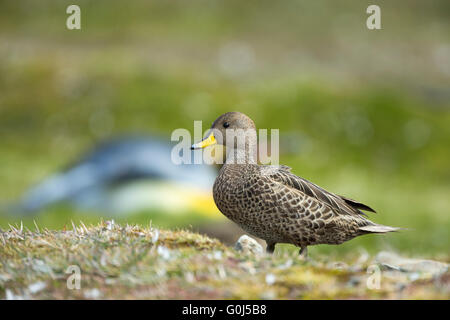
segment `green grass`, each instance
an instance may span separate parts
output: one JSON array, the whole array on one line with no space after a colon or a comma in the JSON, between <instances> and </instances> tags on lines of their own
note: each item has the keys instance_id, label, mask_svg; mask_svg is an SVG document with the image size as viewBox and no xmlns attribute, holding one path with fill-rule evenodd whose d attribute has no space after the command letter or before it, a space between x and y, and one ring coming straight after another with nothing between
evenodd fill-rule
<instances>
[{"instance_id":1,"label":"green grass","mask_svg":"<svg viewBox=\"0 0 450 320\"><path fill-rule=\"evenodd\" d=\"M63 230L55 231L35 227L32 231L19 227L0 232L0 297L38 299L251 299L349 299L360 298L447 299L448 273L433 279L426 277L406 282L403 277L382 276L379 289L369 289L366 284L368 278L367 267L373 263L372 258L354 253L346 257L345 262L334 261L328 257L317 255L307 262L294 253L277 251L275 255L255 255L242 253L225 246L217 240L183 230L174 231L148 226L107 224L103 223L93 226L73 225ZM74 284L72 273L67 271L70 266L78 266L81 271L80 289L69 289L67 282Z\"/></svg>"}]
</instances>

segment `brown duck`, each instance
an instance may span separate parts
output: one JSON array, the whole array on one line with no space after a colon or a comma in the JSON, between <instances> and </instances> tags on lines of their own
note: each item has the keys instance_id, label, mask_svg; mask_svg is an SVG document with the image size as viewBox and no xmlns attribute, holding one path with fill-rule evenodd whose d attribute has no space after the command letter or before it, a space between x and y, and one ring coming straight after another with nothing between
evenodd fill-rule
<instances>
[{"instance_id":1,"label":"brown duck","mask_svg":"<svg viewBox=\"0 0 450 320\"><path fill-rule=\"evenodd\" d=\"M257 147L256 127L253 121L241 112L227 112L215 120L206 138L191 147L192 149L203 148L216 143L226 146L226 159L213 186L214 201L221 212L247 232L266 241L268 252L273 252L277 243L291 243L301 248L300 255L307 256L307 246L319 244L340 244L357 236L372 233L383 233L395 231L399 229L374 223L364 217L362 210L375 212L372 208L354 200L334 194L292 173L288 166L258 165L256 161Z\"/></svg>"}]
</instances>

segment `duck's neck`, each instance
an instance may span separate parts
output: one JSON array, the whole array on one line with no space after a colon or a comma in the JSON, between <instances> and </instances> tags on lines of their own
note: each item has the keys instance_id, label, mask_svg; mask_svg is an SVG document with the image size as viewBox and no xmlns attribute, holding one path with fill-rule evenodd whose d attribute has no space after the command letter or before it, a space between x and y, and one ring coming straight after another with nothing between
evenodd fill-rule
<instances>
[{"instance_id":1,"label":"duck's neck","mask_svg":"<svg viewBox=\"0 0 450 320\"><path fill-rule=\"evenodd\" d=\"M237 148L233 148L227 151L227 154L225 163L226 165L239 164L257 164L257 151L256 142L255 144L249 143L250 144L246 144L246 148L245 149Z\"/></svg>"}]
</instances>

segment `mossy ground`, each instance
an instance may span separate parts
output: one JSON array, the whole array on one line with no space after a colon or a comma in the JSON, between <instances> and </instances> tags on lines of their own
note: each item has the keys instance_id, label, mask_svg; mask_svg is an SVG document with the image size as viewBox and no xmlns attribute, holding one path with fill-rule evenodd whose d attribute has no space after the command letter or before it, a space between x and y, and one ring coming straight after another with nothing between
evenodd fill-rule
<instances>
[{"instance_id":1,"label":"mossy ground","mask_svg":"<svg viewBox=\"0 0 450 320\"><path fill-rule=\"evenodd\" d=\"M379 289L368 289L367 282L372 273L366 271L373 262L369 256L349 255L345 261L333 261L327 256L312 256L306 262L295 253L281 250L273 255L264 254L259 256L239 252L214 239L185 230L174 231L159 229L151 226L123 225L103 222L94 226L86 226L82 223L69 229L56 231L37 228L33 232L19 226L0 232L0 298L50 299L380 299L421 299L425 298L448 299L450 280L449 273L432 278L406 281L382 275ZM67 272L69 266L78 266L81 271L80 289L68 289L67 282L74 283Z\"/></svg>"}]
</instances>

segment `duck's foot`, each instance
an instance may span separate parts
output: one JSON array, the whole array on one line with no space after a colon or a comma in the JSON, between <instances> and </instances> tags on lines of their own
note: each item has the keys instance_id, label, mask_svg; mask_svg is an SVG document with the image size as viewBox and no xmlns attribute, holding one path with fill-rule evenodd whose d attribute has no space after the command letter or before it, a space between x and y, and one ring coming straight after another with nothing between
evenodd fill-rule
<instances>
[{"instance_id":1,"label":"duck's foot","mask_svg":"<svg viewBox=\"0 0 450 320\"><path fill-rule=\"evenodd\" d=\"M307 248L307 246L303 246L305 247L301 247L299 254L301 258L305 259L306 261L308 257Z\"/></svg>"},{"instance_id":2,"label":"duck's foot","mask_svg":"<svg viewBox=\"0 0 450 320\"><path fill-rule=\"evenodd\" d=\"M269 243L267 242L266 252L272 254L273 254L273 251L274 253L276 243Z\"/></svg>"}]
</instances>

